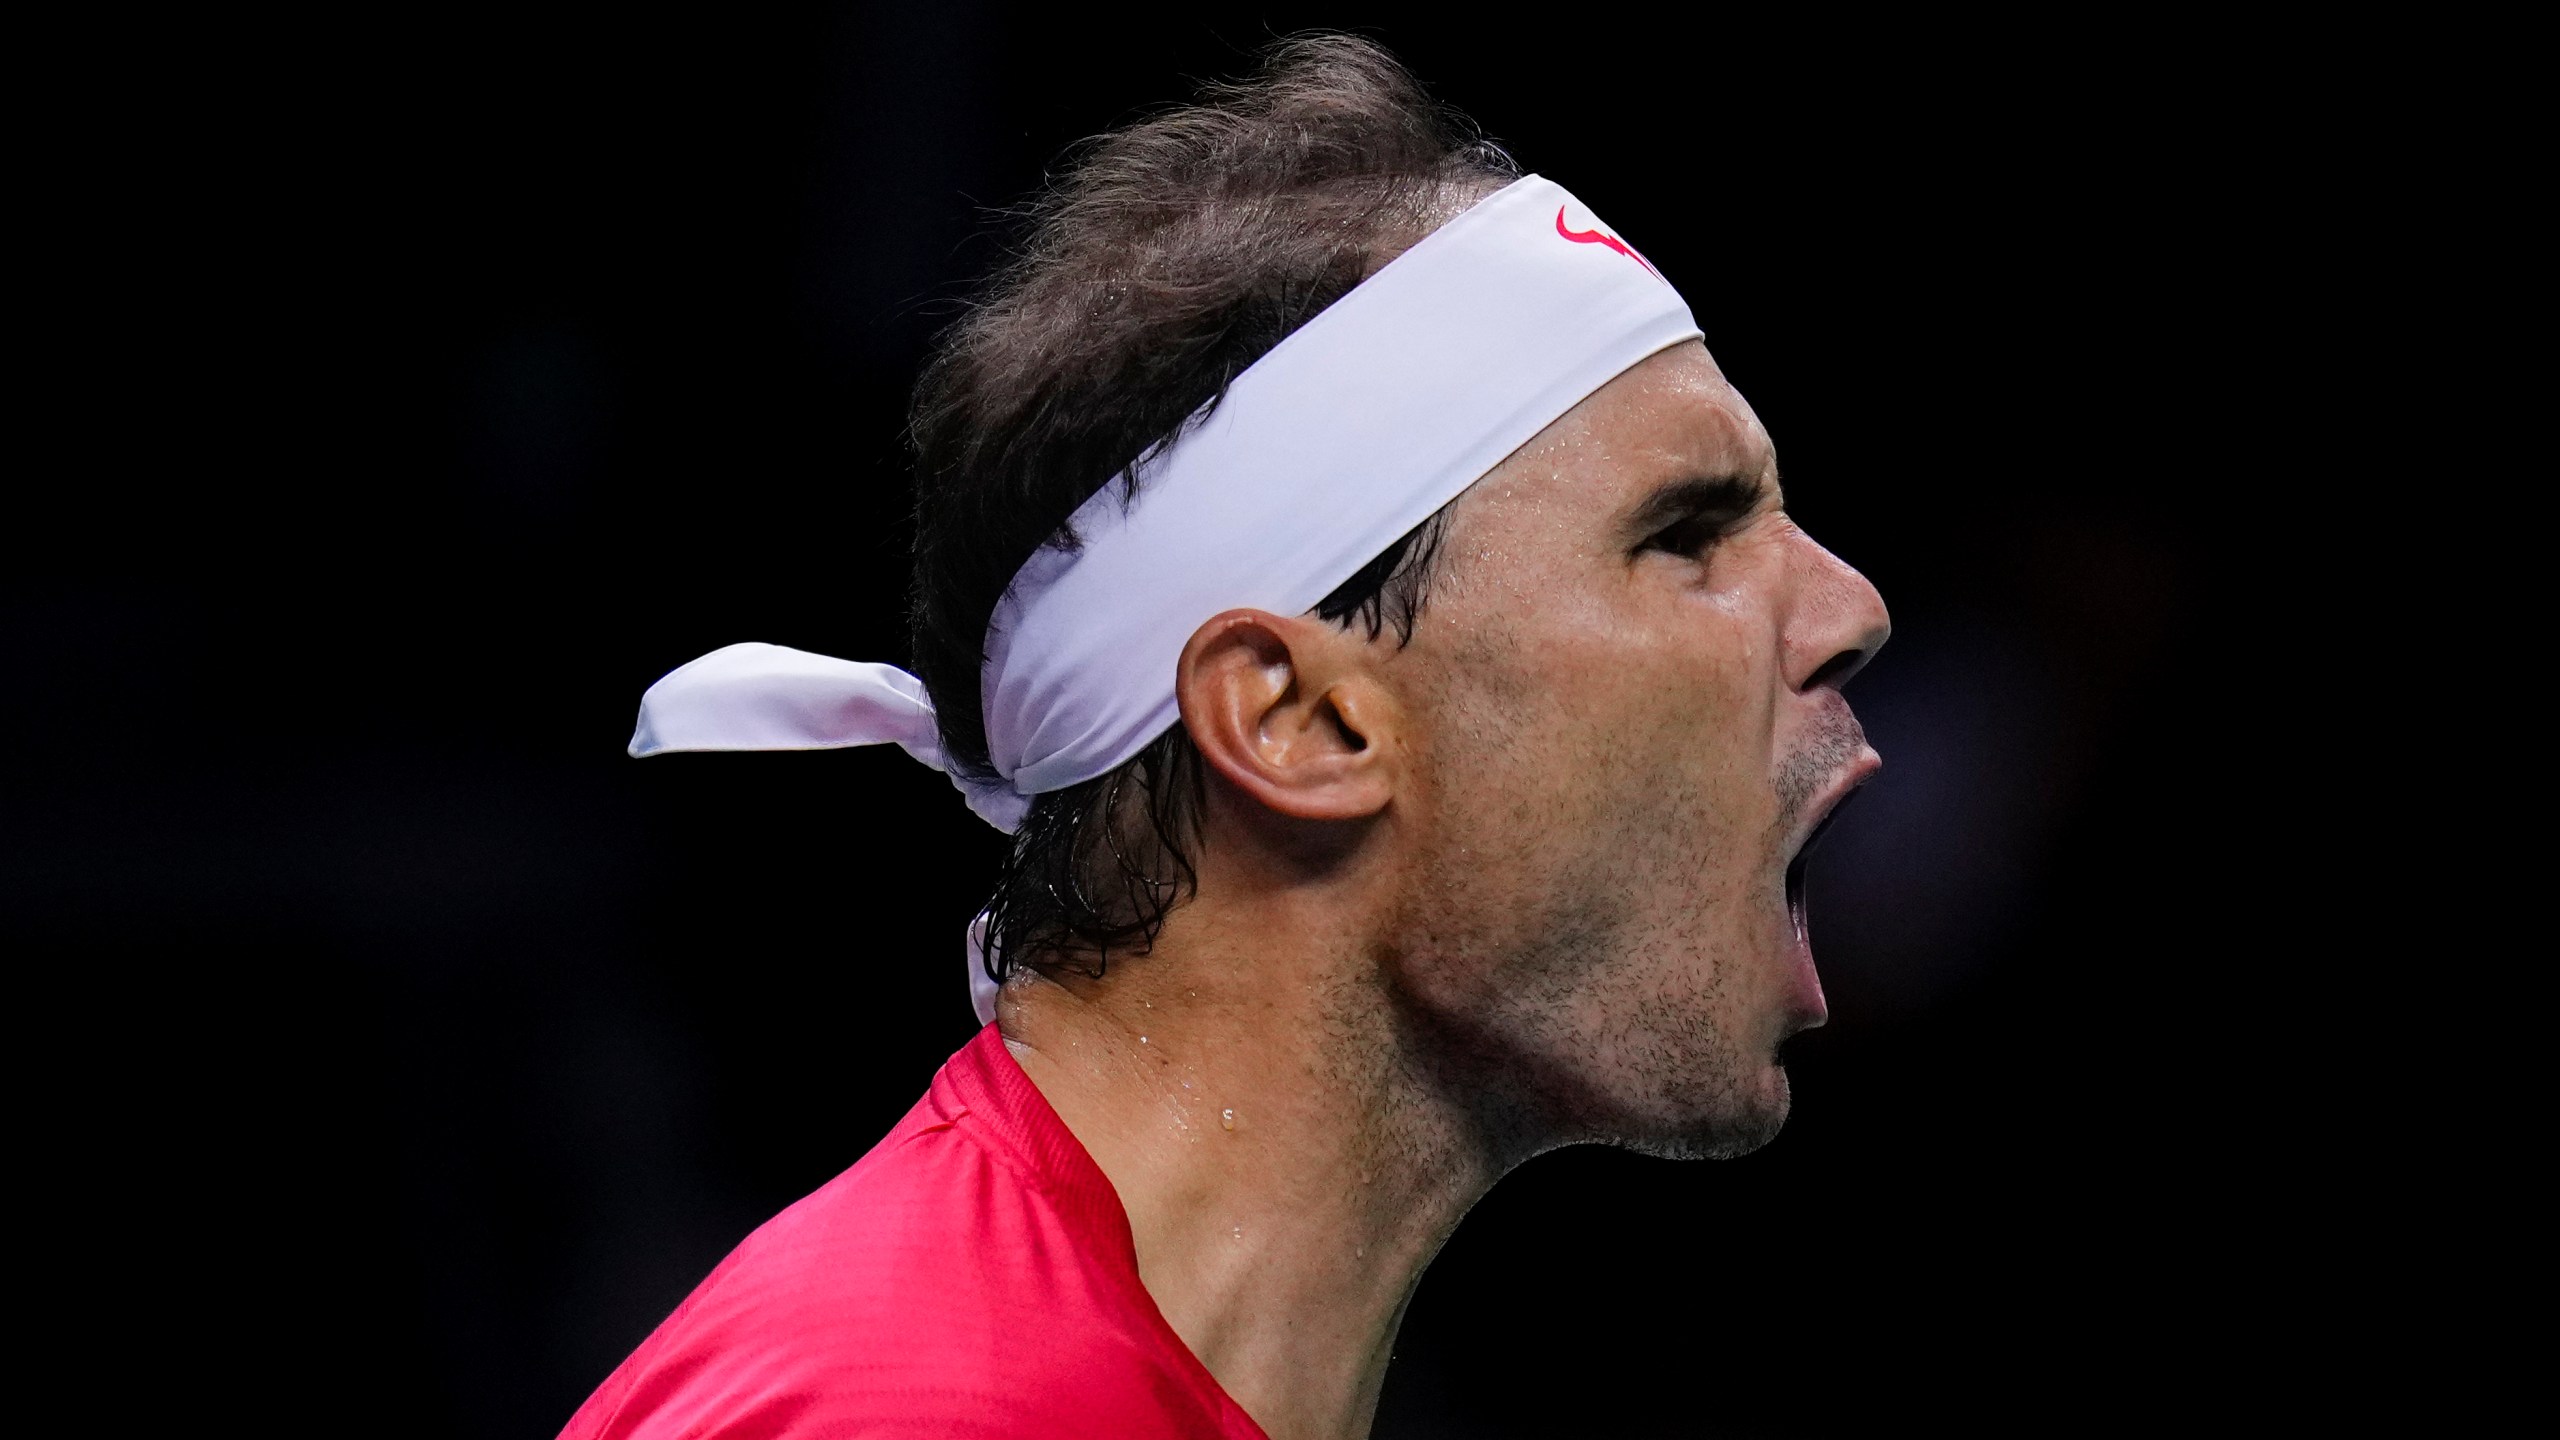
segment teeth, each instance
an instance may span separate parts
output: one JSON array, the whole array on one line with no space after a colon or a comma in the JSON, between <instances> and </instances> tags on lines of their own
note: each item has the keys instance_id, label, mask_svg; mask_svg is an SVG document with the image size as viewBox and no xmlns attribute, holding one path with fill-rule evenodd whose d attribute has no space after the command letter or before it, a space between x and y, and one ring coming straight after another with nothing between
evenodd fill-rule
<instances>
[{"instance_id":1,"label":"teeth","mask_svg":"<svg viewBox=\"0 0 2560 1440\"><path fill-rule=\"evenodd\" d=\"M1807 928L1804 885L1806 865L1804 856L1800 853L1787 867L1785 878L1786 906L1795 937L1800 945L1807 941Z\"/></svg>"}]
</instances>

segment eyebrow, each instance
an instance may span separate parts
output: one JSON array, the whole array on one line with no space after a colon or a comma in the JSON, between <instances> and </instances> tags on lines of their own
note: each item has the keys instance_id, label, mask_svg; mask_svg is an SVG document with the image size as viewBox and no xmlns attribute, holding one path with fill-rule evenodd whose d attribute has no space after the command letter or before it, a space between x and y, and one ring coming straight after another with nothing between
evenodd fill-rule
<instances>
[{"instance_id":1,"label":"eyebrow","mask_svg":"<svg viewBox=\"0 0 2560 1440\"><path fill-rule=\"evenodd\" d=\"M1664 484L1646 495L1629 513L1625 526L1632 538L1643 539L1676 522L1701 515L1714 514L1738 517L1757 507L1770 491L1767 481L1758 474L1731 474L1708 477L1692 476Z\"/></svg>"}]
</instances>

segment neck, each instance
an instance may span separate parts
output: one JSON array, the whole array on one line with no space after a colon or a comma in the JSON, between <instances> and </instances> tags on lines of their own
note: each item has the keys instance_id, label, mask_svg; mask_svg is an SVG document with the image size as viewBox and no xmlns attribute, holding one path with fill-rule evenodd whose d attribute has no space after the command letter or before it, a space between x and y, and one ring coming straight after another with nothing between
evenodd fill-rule
<instances>
[{"instance_id":1,"label":"neck","mask_svg":"<svg viewBox=\"0 0 2560 1440\"><path fill-rule=\"evenodd\" d=\"M1012 1054L1115 1186L1131 1221L1142 1279L1169 1323L1236 1401L1276 1440L1367 1435L1399 1322L1422 1270L1500 1169L1452 1105L1432 1094L1393 1033L1393 1008L1367 956L1340 910L1316 914L1307 895L1260 896L1249 906L1211 904L1205 893L1177 911L1148 955L1112 958L1105 978L1020 981L1007 986L999 1017Z\"/></svg>"}]
</instances>

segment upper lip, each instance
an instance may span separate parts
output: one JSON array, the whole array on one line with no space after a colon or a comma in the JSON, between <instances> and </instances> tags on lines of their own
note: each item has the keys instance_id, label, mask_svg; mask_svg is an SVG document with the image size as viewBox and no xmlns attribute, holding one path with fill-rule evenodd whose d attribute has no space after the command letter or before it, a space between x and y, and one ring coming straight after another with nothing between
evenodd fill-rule
<instances>
[{"instance_id":1,"label":"upper lip","mask_svg":"<svg viewBox=\"0 0 2560 1440\"><path fill-rule=\"evenodd\" d=\"M1834 774L1807 807L1790 838L1786 853L1791 862L1802 855L1843 802L1882 767L1881 756L1870 746L1862 746L1858 756Z\"/></svg>"}]
</instances>

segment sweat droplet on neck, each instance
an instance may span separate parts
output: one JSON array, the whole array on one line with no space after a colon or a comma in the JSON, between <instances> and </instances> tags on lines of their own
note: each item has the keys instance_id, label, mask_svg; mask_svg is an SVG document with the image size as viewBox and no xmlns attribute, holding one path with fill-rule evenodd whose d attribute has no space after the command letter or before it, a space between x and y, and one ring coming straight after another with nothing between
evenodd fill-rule
<instances>
[{"instance_id":1,"label":"sweat droplet on neck","mask_svg":"<svg viewBox=\"0 0 2560 1440\"><path fill-rule=\"evenodd\" d=\"M1231 1131L1235 1128L1235 1111L1231 1108L1227 1108L1222 1111L1222 1128Z\"/></svg>"}]
</instances>

